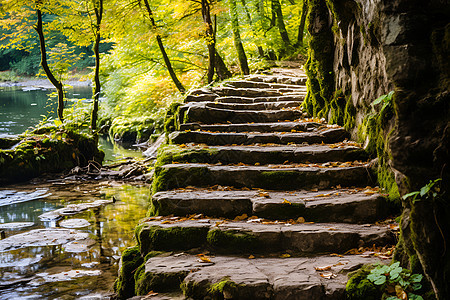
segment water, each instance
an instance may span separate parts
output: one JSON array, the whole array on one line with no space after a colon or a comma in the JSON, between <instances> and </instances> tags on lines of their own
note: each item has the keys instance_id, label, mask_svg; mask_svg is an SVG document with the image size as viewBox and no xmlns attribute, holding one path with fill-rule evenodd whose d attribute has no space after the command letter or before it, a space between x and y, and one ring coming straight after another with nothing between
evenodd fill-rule
<instances>
[{"instance_id":1,"label":"water","mask_svg":"<svg viewBox=\"0 0 450 300\"><path fill-rule=\"evenodd\" d=\"M85 219L89 225L75 230L88 234L93 243L81 252L69 252L64 245L42 246L28 246L20 249L0 251L0 299L108 299L112 291L114 281L117 274L118 261L123 250L135 244L132 237L135 226L139 220L145 216L150 195L149 186L129 185L112 181L90 182L62 181L37 181L4 187L0 187L0 230L3 230L7 238L37 229L60 227L61 221L72 219ZM0 136L19 134L40 122L43 115L55 118L56 103L48 100L48 95L51 91L42 89L26 91L19 88L1 88L0 93ZM113 196L118 201L98 208L92 208L75 215L65 215L61 220L40 220L40 215L69 205L90 202L100 199L111 200ZM105 151L107 161L112 161L120 158L141 156L141 151L125 149L111 143L107 137L100 139L99 147ZM68 98L88 99L92 96L90 87L79 87L68 91Z\"/></svg>"}]
</instances>

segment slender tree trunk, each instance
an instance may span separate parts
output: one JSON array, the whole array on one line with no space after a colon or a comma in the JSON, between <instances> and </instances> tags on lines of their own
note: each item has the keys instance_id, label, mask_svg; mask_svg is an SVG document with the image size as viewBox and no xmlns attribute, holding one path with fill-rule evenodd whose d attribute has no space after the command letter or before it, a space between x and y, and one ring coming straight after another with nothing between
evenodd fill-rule
<instances>
[{"instance_id":1,"label":"slender tree trunk","mask_svg":"<svg viewBox=\"0 0 450 300\"><path fill-rule=\"evenodd\" d=\"M234 44L237 52L241 70L244 75L248 75L249 73L249 69L247 59L240 35L238 15L237 11L236 0L229 0L230 6L230 15L232 28L234 39Z\"/></svg>"},{"instance_id":2,"label":"slender tree trunk","mask_svg":"<svg viewBox=\"0 0 450 300\"><path fill-rule=\"evenodd\" d=\"M249 23L252 29L254 37L258 52L260 57L264 57L264 51L258 40L258 34L256 30L252 20L251 15L247 7L246 1L245 0L241 0L242 5L245 11L248 23Z\"/></svg>"},{"instance_id":3,"label":"slender tree trunk","mask_svg":"<svg viewBox=\"0 0 450 300\"><path fill-rule=\"evenodd\" d=\"M97 124L99 105L99 99L101 88L100 78L99 74L100 66L100 54L99 47L101 38L100 29L101 24L103 15L103 0L98 0L98 2L94 0L93 2L94 6L94 10L96 18L95 35L95 40L93 50L95 56L95 60L94 83L95 83L93 97L93 107L91 115L91 129L97 140L98 135L97 130Z\"/></svg>"},{"instance_id":4,"label":"slender tree trunk","mask_svg":"<svg viewBox=\"0 0 450 300\"><path fill-rule=\"evenodd\" d=\"M163 57L164 62L171 78L178 90L183 94L186 92L185 88L179 80L173 68L170 60L164 47L161 36L158 34L156 34L156 38L158 46ZM156 23L154 18L153 13L150 7L148 0L144 0L144 3L146 7L153 29L157 30L156 29Z\"/></svg>"},{"instance_id":5,"label":"slender tree trunk","mask_svg":"<svg viewBox=\"0 0 450 300\"><path fill-rule=\"evenodd\" d=\"M233 76L226 66L222 58L218 52L216 52L215 59L216 73L218 77L219 80L224 80L229 78Z\"/></svg>"},{"instance_id":6,"label":"slender tree trunk","mask_svg":"<svg viewBox=\"0 0 450 300\"><path fill-rule=\"evenodd\" d=\"M52 84L56 88L58 95L58 102L57 115L61 122L65 121L63 117L64 101L64 94L63 85L61 81L56 79L56 78L53 74L48 65L46 54L46 48L44 35L43 30L42 13L39 4L40 4L37 0L36 5L37 3L37 20L38 18L37 25L33 28L37 31L39 38L41 57L41 65L47 77Z\"/></svg>"},{"instance_id":7,"label":"slender tree trunk","mask_svg":"<svg viewBox=\"0 0 450 300\"><path fill-rule=\"evenodd\" d=\"M209 59L207 79L210 84L213 80L214 73L215 67L215 52L216 54L215 45L215 38L212 21L211 22L210 8L210 4L208 0L201 0L202 16L204 22L206 26L206 31L205 31L208 50L208 55Z\"/></svg>"},{"instance_id":8,"label":"slender tree trunk","mask_svg":"<svg viewBox=\"0 0 450 300\"><path fill-rule=\"evenodd\" d=\"M302 6L301 9L301 16L300 23L298 29L298 35L297 42L294 46L299 47L303 46L303 40L305 24L307 11L308 4L308 0L303 0Z\"/></svg>"},{"instance_id":9,"label":"slender tree trunk","mask_svg":"<svg viewBox=\"0 0 450 300\"><path fill-rule=\"evenodd\" d=\"M269 27L271 28L275 26L276 24L276 20L277 16L276 12L275 1L273 0L271 2L271 12L270 25Z\"/></svg>"},{"instance_id":10,"label":"slender tree trunk","mask_svg":"<svg viewBox=\"0 0 450 300\"><path fill-rule=\"evenodd\" d=\"M276 16L276 24L278 28L279 32L284 44L284 46L286 49L290 46L290 42L289 37L287 31L285 27L284 20L282 13L280 1L278 0L272 0L272 9L275 10Z\"/></svg>"}]
</instances>

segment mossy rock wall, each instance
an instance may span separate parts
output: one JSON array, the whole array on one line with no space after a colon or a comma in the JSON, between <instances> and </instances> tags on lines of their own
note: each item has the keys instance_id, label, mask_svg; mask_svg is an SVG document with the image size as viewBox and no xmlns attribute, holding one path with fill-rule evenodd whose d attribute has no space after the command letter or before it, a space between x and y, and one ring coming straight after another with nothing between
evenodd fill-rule
<instances>
[{"instance_id":1,"label":"mossy rock wall","mask_svg":"<svg viewBox=\"0 0 450 300\"><path fill-rule=\"evenodd\" d=\"M44 173L50 173L66 171L71 169L76 166L86 166L90 160L94 160L100 164L104 157L104 153L98 150L96 142L93 138L70 131L62 131L55 128L45 128L39 129L32 134L17 139L13 141L9 140L1 139L2 149L0 149L0 184L4 184L23 181L40 175Z\"/></svg>"},{"instance_id":2,"label":"mossy rock wall","mask_svg":"<svg viewBox=\"0 0 450 300\"><path fill-rule=\"evenodd\" d=\"M447 1L432 0L428 1L388 0L374 1L352 0L310 0L308 15L308 30L311 36L308 62L305 67L308 78L309 93L304 106L313 116L324 117L330 122L342 125L352 132L352 136L365 144L367 150L378 158L378 181L393 201L403 204L402 234L396 257L406 266L417 268L419 262L439 299L443 299L450 294L450 251L445 250L450 243L450 200L423 203L410 201L400 201L400 196L419 189L433 179L442 178L440 199L448 199L450 115L450 94L448 90L450 78L450 7ZM375 99L392 91L396 92L388 104L371 105Z\"/></svg>"}]
</instances>

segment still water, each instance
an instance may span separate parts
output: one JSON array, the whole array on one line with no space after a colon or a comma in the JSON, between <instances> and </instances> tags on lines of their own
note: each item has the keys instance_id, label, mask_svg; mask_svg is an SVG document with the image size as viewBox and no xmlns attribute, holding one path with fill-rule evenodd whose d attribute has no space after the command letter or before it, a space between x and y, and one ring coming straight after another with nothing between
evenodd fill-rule
<instances>
[{"instance_id":1,"label":"still water","mask_svg":"<svg viewBox=\"0 0 450 300\"><path fill-rule=\"evenodd\" d=\"M0 299L108 299L111 294L121 252L128 247L136 244L132 237L134 228L139 219L144 217L150 195L149 187L144 185L133 185L112 181L91 182L42 180L36 180L26 183L0 187L0 228L4 233L5 239L0 241ZM47 100L48 90L40 90L25 91L15 88L0 89L0 135L18 134L42 120L42 115L53 115L57 105ZM64 243L59 243L50 235L49 245L41 244L48 236L37 237L37 244L26 243L24 239L18 237L38 229L61 230L63 226L70 227L74 234L84 234L90 242L79 247L74 251L68 249ZM89 203L101 199L110 200L114 198L114 202L72 214L64 214L54 219L42 218L42 214L75 204ZM125 149L112 145L106 138L100 143L109 160L123 157L141 155L138 151ZM90 99L90 87L70 89L68 97ZM76 228L64 225L67 220L77 223ZM4 241L13 241L12 247L5 246Z\"/></svg>"}]
</instances>

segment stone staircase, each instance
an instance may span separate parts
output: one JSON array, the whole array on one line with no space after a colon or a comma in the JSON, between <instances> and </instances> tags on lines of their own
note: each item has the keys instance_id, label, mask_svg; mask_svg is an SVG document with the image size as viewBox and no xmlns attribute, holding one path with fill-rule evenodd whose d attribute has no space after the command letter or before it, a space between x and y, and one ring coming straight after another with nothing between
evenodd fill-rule
<instances>
[{"instance_id":1,"label":"stone staircase","mask_svg":"<svg viewBox=\"0 0 450 300\"><path fill-rule=\"evenodd\" d=\"M348 273L367 263L388 262L388 257L381 250L396 243L388 225L373 224L388 215L384 197L379 193L368 166L368 157L358 144L345 140L350 137L343 128L306 117L300 107L306 93L305 78L280 75L252 75L240 80L228 82L219 87L197 90L191 93L179 110L180 129L169 135L170 144L160 151L155 171L151 212L156 216L147 218L135 231L139 246L130 275L123 272L123 277L133 277L126 288L140 295L158 294L159 299L183 298L202 299L344 299L345 287Z\"/></svg>"}]
</instances>

